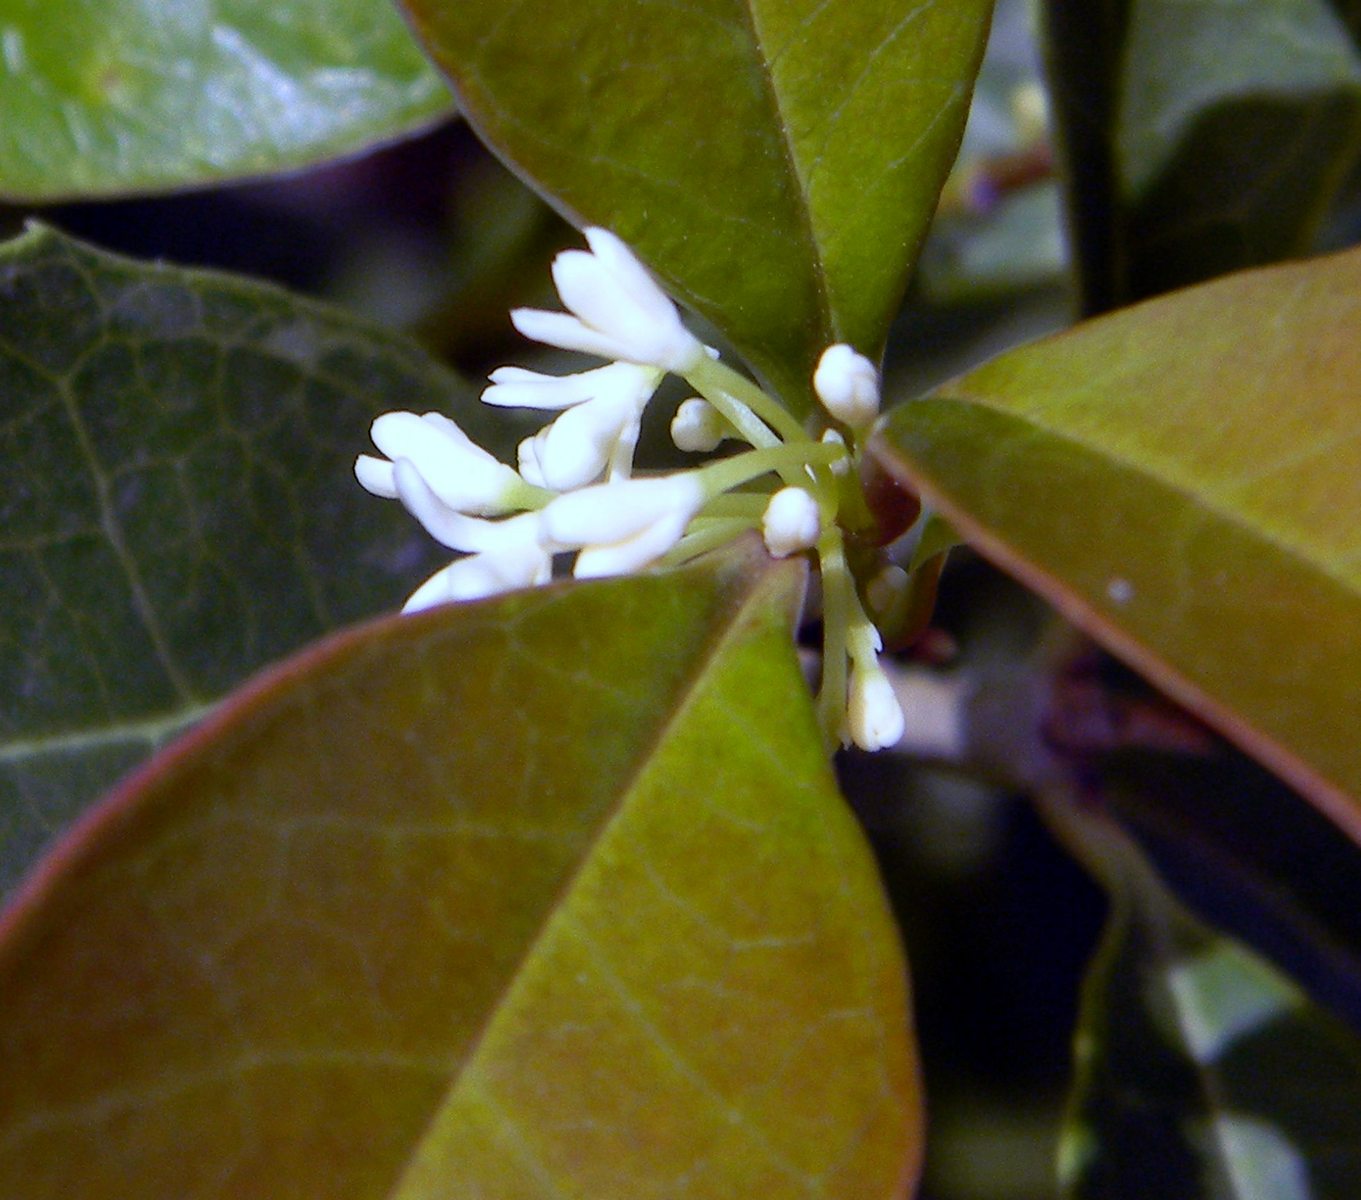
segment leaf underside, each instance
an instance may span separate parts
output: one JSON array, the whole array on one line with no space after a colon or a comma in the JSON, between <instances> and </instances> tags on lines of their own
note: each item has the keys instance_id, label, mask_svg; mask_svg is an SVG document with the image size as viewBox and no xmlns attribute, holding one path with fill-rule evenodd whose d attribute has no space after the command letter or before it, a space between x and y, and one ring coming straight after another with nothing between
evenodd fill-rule
<instances>
[{"instance_id":1,"label":"leaf underside","mask_svg":"<svg viewBox=\"0 0 1361 1200\"><path fill-rule=\"evenodd\" d=\"M1305 792L1355 840L1361 840L1361 710L1354 681L1361 676L1361 415L1361 251L1243 274L1123 311L1009 354L894 413L878 448L890 468L918 486L970 540L1056 604L1062 611Z\"/></svg>"},{"instance_id":2,"label":"leaf underside","mask_svg":"<svg viewBox=\"0 0 1361 1200\"><path fill-rule=\"evenodd\" d=\"M671 574L553 587L382 622L339 637L275 671L116 794L30 883L0 933L0 1194L42 1197L424 1197L895 1196L916 1171L918 1116L901 956L869 852L831 777L789 635L803 570L751 546Z\"/></svg>"}]
</instances>

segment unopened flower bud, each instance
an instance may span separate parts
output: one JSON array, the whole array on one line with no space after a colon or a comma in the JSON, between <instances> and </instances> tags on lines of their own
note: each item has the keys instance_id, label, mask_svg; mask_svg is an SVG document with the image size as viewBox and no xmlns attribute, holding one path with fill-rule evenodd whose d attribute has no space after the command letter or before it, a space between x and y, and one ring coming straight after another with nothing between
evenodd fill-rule
<instances>
[{"instance_id":1,"label":"unopened flower bud","mask_svg":"<svg viewBox=\"0 0 1361 1200\"><path fill-rule=\"evenodd\" d=\"M823 354L814 375L814 390L827 411L835 418L854 428L866 427L878 416L880 405L878 373L872 362L845 343L831 346Z\"/></svg>"},{"instance_id":2,"label":"unopened flower bud","mask_svg":"<svg viewBox=\"0 0 1361 1200\"><path fill-rule=\"evenodd\" d=\"M775 493L768 504L763 519L763 533L768 550L774 557L784 557L810 548L816 544L821 531L821 516L816 499L802 487L786 487Z\"/></svg>"},{"instance_id":3,"label":"unopened flower bud","mask_svg":"<svg viewBox=\"0 0 1361 1200\"><path fill-rule=\"evenodd\" d=\"M874 751L895 745L905 733L905 719L892 684L876 660L853 662L849 683L847 713L847 731L852 741L863 750Z\"/></svg>"},{"instance_id":4,"label":"unopened flower bud","mask_svg":"<svg viewBox=\"0 0 1361 1200\"><path fill-rule=\"evenodd\" d=\"M670 426L672 438L678 449L693 452L708 452L717 448L727 434L727 427L720 413L705 400L696 397L685 400L678 408Z\"/></svg>"}]
</instances>

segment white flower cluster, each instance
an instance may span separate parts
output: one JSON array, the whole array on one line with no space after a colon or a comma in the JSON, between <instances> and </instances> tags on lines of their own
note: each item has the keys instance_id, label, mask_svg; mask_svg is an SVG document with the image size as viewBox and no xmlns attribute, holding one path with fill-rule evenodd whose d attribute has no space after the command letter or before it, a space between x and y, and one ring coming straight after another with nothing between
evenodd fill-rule
<instances>
[{"instance_id":1,"label":"white flower cluster","mask_svg":"<svg viewBox=\"0 0 1361 1200\"><path fill-rule=\"evenodd\" d=\"M519 446L517 469L505 464L471 440L455 422L437 413L389 412L373 422L372 441L384 457L361 455L354 466L359 483L375 495L398 500L438 542L463 555L418 587L403 609L407 612L541 584L552 578L554 556L575 551L573 574L582 578L629 573L659 562L680 562L756 527L776 557L816 549L827 589L836 588L845 616L835 624L828 616L822 712L833 733L872 750L895 743L902 734L902 713L878 662L879 636L864 615L845 564L835 517L853 452L834 430L818 441L757 386L725 365L685 328L674 305L622 241L604 229L585 230L589 251L569 250L556 257L552 274L567 313L518 308L510 315L518 331L536 341L609 359L608 365L562 377L507 366L493 372L481 399L491 405L552 411L558 415ZM680 449L708 453L728 438L748 443L751 450L671 474L634 477L633 460L644 410L667 372L682 376L700 395L681 404L671 427ZM879 412L878 381L874 365L847 345L829 348L814 377L815 390L830 414L859 439ZM778 487L760 482L773 475Z\"/></svg>"}]
</instances>

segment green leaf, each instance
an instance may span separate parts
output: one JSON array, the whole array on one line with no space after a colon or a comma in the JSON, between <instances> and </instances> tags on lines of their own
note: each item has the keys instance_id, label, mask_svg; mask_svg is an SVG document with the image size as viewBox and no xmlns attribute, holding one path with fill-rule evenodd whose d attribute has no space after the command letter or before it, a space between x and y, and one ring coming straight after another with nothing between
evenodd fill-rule
<instances>
[{"instance_id":1,"label":"green leaf","mask_svg":"<svg viewBox=\"0 0 1361 1200\"><path fill-rule=\"evenodd\" d=\"M422 404L454 412L479 436L489 424L465 386L412 344L346 315L239 278L131 263L38 228L0 249L0 457L6 465L0 545L0 895L57 829L156 746L192 722L250 672L338 625L393 606L436 561L428 540L398 508L363 493L352 477L353 458L367 443L367 423L382 408Z\"/></svg>"},{"instance_id":2,"label":"green leaf","mask_svg":"<svg viewBox=\"0 0 1361 1200\"><path fill-rule=\"evenodd\" d=\"M825 761L789 631L805 578L798 563L773 563L756 544L673 573L542 589L373 624L334 639L275 671L113 797L30 883L0 933L0 1194L45 1197L326 1197L545 1196L635 1197L662 1189L703 1197L894 1197L916 1172L918 1115L901 956L871 855Z\"/></svg>"},{"instance_id":3,"label":"green leaf","mask_svg":"<svg viewBox=\"0 0 1361 1200\"><path fill-rule=\"evenodd\" d=\"M221 0L188 4L172 0L48 0L7 5L0 27L0 194L32 201L184 187L295 168L400 136L429 123L449 110L449 94L386 0Z\"/></svg>"},{"instance_id":4,"label":"green leaf","mask_svg":"<svg viewBox=\"0 0 1361 1200\"><path fill-rule=\"evenodd\" d=\"M960 137L973 77L985 40L990 0L917 1L709 0L701 6L644 5L625 0L531 0L508 9L500 0L402 0L417 32L452 79L461 109L490 144L575 222L604 225L631 243L684 300L720 327L797 412L807 408L815 358L833 341L849 341L871 355L879 352Z\"/></svg>"},{"instance_id":5,"label":"green leaf","mask_svg":"<svg viewBox=\"0 0 1361 1200\"><path fill-rule=\"evenodd\" d=\"M1327 0L1261 0L1250 5L1195 0L1048 0L1045 19L1057 129L1070 179L1069 207L1088 311L1098 311L1229 271L1305 252L1361 144L1361 55Z\"/></svg>"},{"instance_id":6,"label":"green leaf","mask_svg":"<svg viewBox=\"0 0 1361 1200\"><path fill-rule=\"evenodd\" d=\"M1064 1195L1085 1200L1156 1197L1215 1200L1351 1200L1361 1168L1361 1042L1354 1033L1315 1006L1284 976L1246 948L1200 924L1179 907L1133 849L1109 827L1097 826L1085 836L1101 842L1102 878L1113 890L1113 913L1084 993L1077 1043L1077 1086L1059 1156Z\"/></svg>"},{"instance_id":7,"label":"green leaf","mask_svg":"<svg viewBox=\"0 0 1361 1200\"><path fill-rule=\"evenodd\" d=\"M893 414L878 448L890 468L915 484L964 536L1183 703L1188 704L1311 797L1355 839L1361 840L1361 714L1355 682L1361 675L1361 451L1356 415L1361 382L1361 251L1241 275L1110 315L1006 355Z\"/></svg>"}]
</instances>

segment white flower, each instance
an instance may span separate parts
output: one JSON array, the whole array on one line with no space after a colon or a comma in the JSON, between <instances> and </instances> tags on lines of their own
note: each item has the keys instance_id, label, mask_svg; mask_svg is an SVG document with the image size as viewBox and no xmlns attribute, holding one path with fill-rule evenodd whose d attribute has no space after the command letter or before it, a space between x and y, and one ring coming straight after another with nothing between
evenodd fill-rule
<instances>
[{"instance_id":1,"label":"white flower","mask_svg":"<svg viewBox=\"0 0 1361 1200\"><path fill-rule=\"evenodd\" d=\"M707 497L703 485L691 472L597 485L566 494L550 502L541 512L541 538L549 549L580 549L573 574L581 578L623 574L649 566L676 544Z\"/></svg>"},{"instance_id":2,"label":"white flower","mask_svg":"<svg viewBox=\"0 0 1361 1200\"><path fill-rule=\"evenodd\" d=\"M865 427L878 415L880 404L878 373L871 361L846 344L837 344L828 348L821 357L813 378L814 389L825 408L830 414L853 428Z\"/></svg>"},{"instance_id":3,"label":"white flower","mask_svg":"<svg viewBox=\"0 0 1361 1200\"><path fill-rule=\"evenodd\" d=\"M705 352L701 343L685 329L674 305L626 245L613 234L599 227L583 230L591 251L569 250L559 254L553 264L553 277L568 314L532 309L515 309L510 316L516 328L526 337L562 348L681 373Z\"/></svg>"},{"instance_id":4,"label":"white flower","mask_svg":"<svg viewBox=\"0 0 1361 1200\"><path fill-rule=\"evenodd\" d=\"M697 396L684 401L679 405L671 423L670 430L674 444L683 451L698 452L708 452L716 449L728 434L727 425L720 413L708 402Z\"/></svg>"},{"instance_id":5,"label":"white flower","mask_svg":"<svg viewBox=\"0 0 1361 1200\"><path fill-rule=\"evenodd\" d=\"M536 586L548 582L551 574L551 560L542 547L511 545L500 549L490 550L461 559L440 570L417 589L403 606L402 613L414 613L443 603L483 598L519 588Z\"/></svg>"},{"instance_id":6,"label":"white flower","mask_svg":"<svg viewBox=\"0 0 1361 1200\"><path fill-rule=\"evenodd\" d=\"M905 719L892 684L876 660L872 659L868 663L853 660L850 674L846 720L849 738L862 749L873 751L892 746L900 742L905 730Z\"/></svg>"},{"instance_id":7,"label":"white flower","mask_svg":"<svg viewBox=\"0 0 1361 1200\"><path fill-rule=\"evenodd\" d=\"M521 471L528 482L562 492L596 481L609 466L613 478L628 478L640 429L642 414L662 378L661 370L628 363L614 363L603 368L558 378L514 367L499 368L491 374L492 386L483 391L483 400L494 405L568 410L519 448Z\"/></svg>"},{"instance_id":8,"label":"white flower","mask_svg":"<svg viewBox=\"0 0 1361 1200\"><path fill-rule=\"evenodd\" d=\"M785 487L774 494L767 507L763 519L764 538L769 552L776 557L783 557L810 548L816 544L821 531L821 515L817 501L806 489L799 487Z\"/></svg>"},{"instance_id":9,"label":"white flower","mask_svg":"<svg viewBox=\"0 0 1361 1200\"><path fill-rule=\"evenodd\" d=\"M397 495L394 473L397 460L408 460L438 499L456 512L493 516L519 508L525 485L516 472L469 439L455 422L437 413L388 412L378 417L372 424L372 440L389 460L360 455L354 467L357 478L367 490L389 499Z\"/></svg>"}]
</instances>

